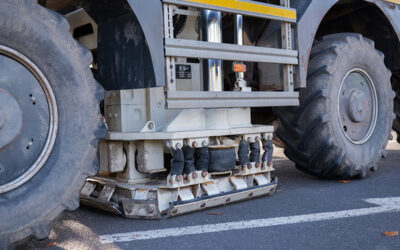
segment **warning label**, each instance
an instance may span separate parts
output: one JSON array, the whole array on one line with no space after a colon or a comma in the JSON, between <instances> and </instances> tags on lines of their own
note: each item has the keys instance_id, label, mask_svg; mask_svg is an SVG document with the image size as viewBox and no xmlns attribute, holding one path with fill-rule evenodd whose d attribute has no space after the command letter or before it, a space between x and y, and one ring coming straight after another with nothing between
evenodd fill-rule
<instances>
[{"instance_id":1,"label":"warning label","mask_svg":"<svg viewBox=\"0 0 400 250\"><path fill-rule=\"evenodd\" d=\"M179 79L192 79L192 72L191 65L176 64L176 78Z\"/></svg>"}]
</instances>

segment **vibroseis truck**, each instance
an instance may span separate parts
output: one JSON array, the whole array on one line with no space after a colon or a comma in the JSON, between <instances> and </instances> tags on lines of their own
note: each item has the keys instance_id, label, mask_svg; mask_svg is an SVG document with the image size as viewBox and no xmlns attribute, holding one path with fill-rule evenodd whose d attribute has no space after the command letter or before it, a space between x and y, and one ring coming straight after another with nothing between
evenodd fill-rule
<instances>
[{"instance_id":1,"label":"vibroseis truck","mask_svg":"<svg viewBox=\"0 0 400 250\"><path fill-rule=\"evenodd\" d=\"M368 170L376 171L393 129L400 133L400 59L400 0L265 0L261 1L227 0L0 0L0 248L6 248L32 235L44 239L49 233L48 224L65 209L75 210L80 202L131 218L158 219L271 194L275 191L277 184L272 160L273 142L285 147L285 154L303 172L324 178L366 177Z\"/></svg>"}]
</instances>

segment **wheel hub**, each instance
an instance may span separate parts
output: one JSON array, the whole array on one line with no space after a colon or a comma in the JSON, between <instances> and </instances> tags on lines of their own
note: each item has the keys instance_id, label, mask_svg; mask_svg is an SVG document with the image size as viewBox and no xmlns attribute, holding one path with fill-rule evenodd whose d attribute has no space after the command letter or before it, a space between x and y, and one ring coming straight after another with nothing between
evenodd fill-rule
<instances>
[{"instance_id":1,"label":"wheel hub","mask_svg":"<svg viewBox=\"0 0 400 250\"><path fill-rule=\"evenodd\" d=\"M349 71L344 78L340 87L338 108L341 127L346 137L352 142L356 144L364 144L370 137L375 128L376 124L378 106L376 89L369 75L363 69L354 69Z\"/></svg>"},{"instance_id":2,"label":"wheel hub","mask_svg":"<svg viewBox=\"0 0 400 250\"><path fill-rule=\"evenodd\" d=\"M365 94L361 91L357 89L352 89L348 99L348 112L350 117L353 122L358 123L362 122L366 119L367 113L369 108L367 104L367 98Z\"/></svg>"},{"instance_id":3,"label":"wheel hub","mask_svg":"<svg viewBox=\"0 0 400 250\"><path fill-rule=\"evenodd\" d=\"M0 161L0 194L14 189L27 182L37 173L47 160L54 145L58 122L57 113L57 108L53 92L46 78L43 74L28 58L16 51L7 47L0 45Z\"/></svg>"},{"instance_id":4,"label":"wheel hub","mask_svg":"<svg viewBox=\"0 0 400 250\"><path fill-rule=\"evenodd\" d=\"M22 124L22 113L20 108L17 102L6 90L0 89L0 150L4 148L12 142L19 134L21 130Z\"/></svg>"}]
</instances>

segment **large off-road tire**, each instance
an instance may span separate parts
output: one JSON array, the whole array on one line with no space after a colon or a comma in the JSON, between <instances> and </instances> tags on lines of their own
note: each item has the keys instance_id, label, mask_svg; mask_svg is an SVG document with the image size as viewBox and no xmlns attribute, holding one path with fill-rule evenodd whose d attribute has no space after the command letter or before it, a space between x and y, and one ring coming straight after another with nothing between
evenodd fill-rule
<instances>
[{"instance_id":1,"label":"large off-road tire","mask_svg":"<svg viewBox=\"0 0 400 250\"><path fill-rule=\"evenodd\" d=\"M94 80L89 65L93 59L91 53L73 39L69 33L69 25L63 16L38 5L36 0L1 0L0 5L0 104L0 108L0 249L4 249L33 235L40 239L47 237L49 233L49 225L64 209L73 210L79 206L79 192L87 176L96 174L98 168L96 155L99 138L105 135L105 129L100 116L99 104L105 92Z\"/></svg>"},{"instance_id":2,"label":"large off-road tire","mask_svg":"<svg viewBox=\"0 0 400 250\"><path fill-rule=\"evenodd\" d=\"M393 124L393 128L397 133L397 140L400 144L400 73L395 73L397 74L393 74L392 81L393 88L396 92L396 96L394 100L394 111L396 115L396 119L395 119Z\"/></svg>"},{"instance_id":3,"label":"large off-road tire","mask_svg":"<svg viewBox=\"0 0 400 250\"><path fill-rule=\"evenodd\" d=\"M357 34L345 33L326 36L312 48L308 69L308 77L307 88L300 90L300 107L275 109L279 122L277 134L285 145L285 154L296 163L297 168L311 175L327 178L338 178L365 177L368 169L375 171L389 139L394 118L393 109L394 92L392 91L390 82L391 72L385 67L383 54L375 49L374 42Z\"/></svg>"}]
</instances>

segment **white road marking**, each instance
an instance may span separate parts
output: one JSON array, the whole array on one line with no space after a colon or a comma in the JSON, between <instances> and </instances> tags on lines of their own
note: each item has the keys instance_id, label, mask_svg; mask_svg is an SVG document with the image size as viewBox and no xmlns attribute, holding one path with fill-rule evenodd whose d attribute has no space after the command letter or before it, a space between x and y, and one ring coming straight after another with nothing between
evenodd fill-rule
<instances>
[{"instance_id":1,"label":"white road marking","mask_svg":"<svg viewBox=\"0 0 400 250\"><path fill-rule=\"evenodd\" d=\"M173 237L187 235L194 235L206 233L236 230L260 228L282 225L329 220L369 215L388 212L400 212L400 197L390 197L386 198L365 199L366 202L378 205L377 207L366 208L320 213L283 217L270 218L223 223L192 226L173 228L131 232L105 235L100 236L100 242L103 243L126 242L138 240L145 240L169 237Z\"/></svg>"}]
</instances>

